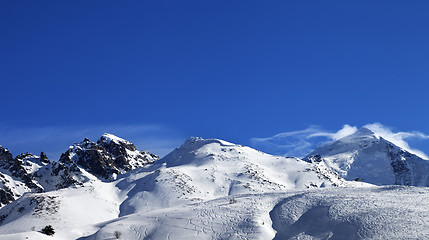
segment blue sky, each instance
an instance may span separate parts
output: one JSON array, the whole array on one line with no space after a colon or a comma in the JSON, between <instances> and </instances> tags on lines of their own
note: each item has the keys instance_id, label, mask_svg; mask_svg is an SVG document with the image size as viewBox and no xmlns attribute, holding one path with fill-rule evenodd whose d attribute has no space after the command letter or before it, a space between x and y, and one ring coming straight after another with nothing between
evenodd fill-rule
<instances>
[{"instance_id":1,"label":"blue sky","mask_svg":"<svg viewBox=\"0 0 429 240\"><path fill-rule=\"evenodd\" d=\"M1 82L0 145L7 147L15 154L22 151L37 151L62 152L70 144L88 136L95 140L104 132L111 132L138 144L139 148L157 151L162 155L188 137L219 138L249 146L254 138L265 138L282 133L303 130L316 126L321 130L335 133L347 124L360 127L370 123L379 122L398 132L418 131L429 134L427 103L429 64L429 2L425 1L392 1L99 1L0 1L0 76ZM414 146L429 153L429 142L413 141Z\"/></svg>"}]
</instances>

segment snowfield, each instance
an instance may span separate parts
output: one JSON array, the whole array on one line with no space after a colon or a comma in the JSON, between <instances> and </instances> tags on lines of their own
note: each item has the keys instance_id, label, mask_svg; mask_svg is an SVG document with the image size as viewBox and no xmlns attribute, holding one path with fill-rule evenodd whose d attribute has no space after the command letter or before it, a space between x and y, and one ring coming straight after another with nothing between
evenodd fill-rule
<instances>
[{"instance_id":1,"label":"snowfield","mask_svg":"<svg viewBox=\"0 0 429 240\"><path fill-rule=\"evenodd\" d=\"M429 189L408 187L390 186L386 187L356 188L336 188L302 191L293 191L282 193L250 194L235 196L233 202L228 197L191 205L184 208L172 208L146 213L140 213L131 215L103 226L97 233L85 239L108 239L114 231L121 231L125 239L273 239L423 239L427 239L429 235L429 211L425 206L429 198Z\"/></svg>"},{"instance_id":2,"label":"snowfield","mask_svg":"<svg viewBox=\"0 0 429 240\"><path fill-rule=\"evenodd\" d=\"M384 162L377 167L384 166L388 181L410 176L409 171L395 172L396 159L388 156L400 156L403 162L414 161L415 157L384 143L384 139L374 139L368 131L363 130L331 146L325 145L315 150L324 153L316 157L309 157L306 162L300 159L274 156L243 146L216 139L190 138L180 147L161 159L123 174L114 181L97 178L82 168L79 173L87 176L85 181L67 188L39 193L26 193L17 200L0 209L0 239L164 239L425 239L429 238L429 211L426 205L429 201L429 187L395 186L377 186L359 181L347 181L339 176L348 174L357 162L364 160L362 156L371 157L366 151L376 149L373 160ZM104 135L109 149L119 149L123 154L128 152L116 146L132 146L129 142L111 135ZM52 225L56 233L50 238L39 231L48 225ZM372 169L369 174L383 174L382 169ZM356 159L340 158L347 155ZM400 155L388 155L393 152ZM339 174L335 171L338 166Z\"/></svg>"},{"instance_id":3,"label":"snowfield","mask_svg":"<svg viewBox=\"0 0 429 240\"><path fill-rule=\"evenodd\" d=\"M138 212L118 218L118 207L115 201L90 200L95 197L84 187L78 190L81 195L73 199L64 192L63 196L57 196L59 202L66 201L64 205L60 204L57 212L50 212L45 208L36 216L34 211L0 227L1 239L46 239L46 235L40 234L30 229L34 226L38 229L47 224L51 224L57 232L51 239L115 239L114 233L118 231L123 239L274 239L427 239L429 235L429 211L425 204L429 201L429 188L397 186L386 186L384 187L344 188L330 188L305 190L294 190L280 193L246 194L237 195L145 212ZM83 205L73 211L66 203L77 205Z\"/></svg>"}]
</instances>

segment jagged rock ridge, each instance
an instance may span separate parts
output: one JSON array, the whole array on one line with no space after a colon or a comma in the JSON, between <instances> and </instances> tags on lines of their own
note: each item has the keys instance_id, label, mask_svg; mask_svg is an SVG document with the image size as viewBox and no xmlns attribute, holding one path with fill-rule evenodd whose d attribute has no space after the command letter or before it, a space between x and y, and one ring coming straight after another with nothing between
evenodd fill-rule
<instances>
[{"instance_id":1,"label":"jagged rock ridge","mask_svg":"<svg viewBox=\"0 0 429 240\"><path fill-rule=\"evenodd\" d=\"M63 163L69 166L77 165L97 177L106 180L115 180L118 174L123 174L134 169L150 164L159 159L159 157L146 151L138 151L133 144L123 139L117 137L111 134L106 133L97 142L93 142L86 138L80 143L76 143L69 147L67 151L61 155L59 162Z\"/></svg>"}]
</instances>

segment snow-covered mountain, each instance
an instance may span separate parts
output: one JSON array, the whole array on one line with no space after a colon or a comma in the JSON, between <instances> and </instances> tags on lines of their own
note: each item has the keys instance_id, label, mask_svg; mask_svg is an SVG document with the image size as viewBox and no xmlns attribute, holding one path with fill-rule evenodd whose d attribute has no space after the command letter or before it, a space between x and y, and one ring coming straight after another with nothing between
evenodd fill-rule
<instances>
[{"instance_id":1,"label":"snow-covered mountain","mask_svg":"<svg viewBox=\"0 0 429 240\"><path fill-rule=\"evenodd\" d=\"M12 154L6 149L0 146L0 199L1 207L13 201L21 196L26 192L41 192L43 189L32 176L38 169L50 162L42 152L41 157L26 153L13 158Z\"/></svg>"},{"instance_id":2,"label":"snow-covered mountain","mask_svg":"<svg viewBox=\"0 0 429 240\"><path fill-rule=\"evenodd\" d=\"M309 163L296 158L288 158L266 154L251 148L216 139L190 138L181 146L163 158L150 165L145 165L122 176L117 180L112 182L93 179L75 187L44 193L36 193L28 194L0 210L0 214L3 224L0 228L0 233L8 233L24 231L31 231L31 225L38 229L44 224L50 224L62 231L70 231L71 226L84 229L83 224L88 225L100 223L100 219L91 216L85 217L86 221L78 222L73 221L83 217L73 216L77 214L93 214L106 217L105 222L111 218L128 218L137 214L182 208L220 198L227 199L228 204L235 204L235 197L245 194L260 194L280 192L302 189L312 189L339 186L362 186L362 183L348 182L339 177L336 173L328 169L322 164ZM62 161L66 164L70 162L82 166L79 161L74 159L79 155L81 160L95 162L88 157L96 156L102 160L108 159L109 152L101 147L101 140L96 143L86 140L81 143L73 145L64 155L72 155L69 161ZM72 203L83 207L87 204L100 204L100 213L87 210L80 212L73 212L68 209L71 195L75 196ZM97 202L98 196L105 196L106 202L102 204ZM87 236L91 230L87 230L79 233ZM57 219L61 219L67 223L58 224ZM40 216L44 216L45 221L40 221ZM101 234L101 228L94 236ZM90 174L92 168L86 168ZM113 165L112 161L109 170Z\"/></svg>"},{"instance_id":3,"label":"snow-covered mountain","mask_svg":"<svg viewBox=\"0 0 429 240\"><path fill-rule=\"evenodd\" d=\"M324 144L316 149L305 158L306 161L322 163L332 170L336 171L339 175L347 180L357 180L379 185L394 185L429 186L429 161L423 159L415 155L410 153L379 136L367 128L362 128L353 134L340 139L336 141Z\"/></svg>"},{"instance_id":4,"label":"snow-covered mountain","mask_svg":"<svg viewBox=\"0 0 429 240\"><path fill-rule=\"evenodd\" d=\"M214 139L189 138L181 147L176 149L148 169L139 169L116 185L121 189L129 189L128 197L121 206L121 216L137 212L152 210L222 197L233 196L237 194L262 193L284 191L293 189L327 187L332 186L347 186L351 184L341 178L334 172L328 169L323 165L308 163L296 158L288 158L270 155L245 146L233 144L222 140Z\"/></svg>"},{"instance_id":5,"label":"snow-covered mountain","mask_svg":"<svg viewBox=\"0 0 429 240\"><path fill-rule=\"evenodd\" d=\"M146 151L138 151L132 143L111 134L106 133L95 143L86 139L82 142L73 144L66 152L62 154L59 161L50 161L43 152L39 156L29 153L24 153L13 158L12 154L6 149L0 146L0 208L15 200L27 192L42 192L55 190L69 187L75 185L80 185L92 179L93 180L98 178L107 181L116 179L118 174L123 174L134 169L153 163L159 157Z\"/></svg>"},{"instance_id":6,"label":"snow-covered mountain","mask_svg":"<svg viewBox=\"0 0 429 240\"><path fill-rule=\"evenodd\" d=\"M303 161L297 158L274 156L243 146L216 139L189 138L184 144L161 159L150 153L137 151L132 143L106 133L96 143L86 139L80 143L73 144L62 156L60 161L48 161L43 154L39 157L26 153L13 159L6 149L0 156L11 162L18 161L24 172L30 176L32 182L45 192L31 191L0 209L0 239L47 239L39 230L51 224L56 232L52 239L251 239L383 239L406 238L423 239L429 237L428 227L429 213L424 206L429 199L429 188L402 186L378 187L364 182L379 184L425 185L424 169L426 161L401 149L364 128L354 134L319 147Z\"/></svg>"}]
</instances>

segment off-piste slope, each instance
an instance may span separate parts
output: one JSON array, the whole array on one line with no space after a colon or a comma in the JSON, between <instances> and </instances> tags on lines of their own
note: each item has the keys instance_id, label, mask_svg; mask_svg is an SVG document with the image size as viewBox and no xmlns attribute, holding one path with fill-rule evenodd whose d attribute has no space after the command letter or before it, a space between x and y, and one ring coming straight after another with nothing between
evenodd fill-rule
<instances>
[{"instance_id":1,"label":"off-piste slope","mask_svg":"<svg viewBox=\"0 0 429 240\"><path fill-rule=\"evenodd\" d=\"M366 128L362 128L355 133L333 142L327 143L317 148L304 159L309 162L323 163L330 169L336 171L339 175L347 180L357 180L379 185L401 185L424 186L429 186L429 161L423 159L402 149Z\"/></svg>"},{"instance_id":2,"label":"off-piste slope","mask_svg":"<svg viewBox=\"0 0 429 240\"><path fill-rule=\"evenodd\" d=\"M281 239L312 239L316 240L329 239L337 240L372 239L429 239L429 209L425 207L429 199L429 189L404 186L391 186L377 187L373 186L368 188L329 188L298 190L276 193L251 194L235 195L234 202L230 202L228 198L219 198L176 208L165 208L154 211L132 214L113 221L103 223L101 229L94 234L81 239L92 240L110 239L116 231L121 233L124 239Z\"/></svg>"},{"instance_id":3,"label":"off-piste slope","mask_svg":"<svg viewBox=\"0 0 429 240\"><path fill-rule=\"evenodd\" d=\"M117 218L118 208L109 214L109 205L113 206L119 201L110 195L111 190L98 186L93 195L80 191L85 191L85 187L78 188L66 194L64 190L56 191L56 198L48 201L64 201L64 207L60 204L56 214L49 214L45 211L38 211L39 217L31 215L31 211L23 210L25 215L0 227L0 239L24 239L30 235L29 239L47 239L35 231L31 231L32 226L39 228L49 223L57 230L55 235L48 239L73 239L88 240L115 239L115 232L121 235L120 239L274 239L429 239L429 211L425 204L429 201L429 188L402 186L391 186L360 188L315 188L274 193L246 194L234 195L234 202L229 196L196 203L144 212L139 212ZM35 194L36 195L48 197L47 193ZM73 211L73 205L80 206ZM86 205L80 204L89 201ZM109 218L111 220L99 220ZM64 214L63 219L60 214Z\"/></svg>"},{"instance_id":4,"label":"off-piste slope","mask_svg":"<svg viewBox=\"0 0 429 240\"><path fill-rule=\"evenodd\" d=\"M357 189L340 188L310 191L285 198L279 201L270 213L273 223L273 228L277 231L275 239L397 239L429 239L429 209L425 206L429 200L429 189L403 186L388 186L386 187L356 188Z\"/></svg>"},{"instance_id":5,"label":"off-piste slope","mask_svg":"<svg viewBox=\"0 0 429 240\"><path fill-rule=\"evenodd\" d=\"M44 227L48 225L52 225L56 233L54 239L76 239L93 233L98 230L97 223L100 223L117 218L119 214L119 206L124 199L113 183L109 183L98 180L92 180L77 187L73 187L42 193L27 193L17 200L0 209L2 223L0 227L0 239L12 239L13 236L17 239L27 239L24 237L33 236L28 239L48 239L46 235L41 234L42 236L33 233L40 231Z\"/></svg>"}]
</instances>

